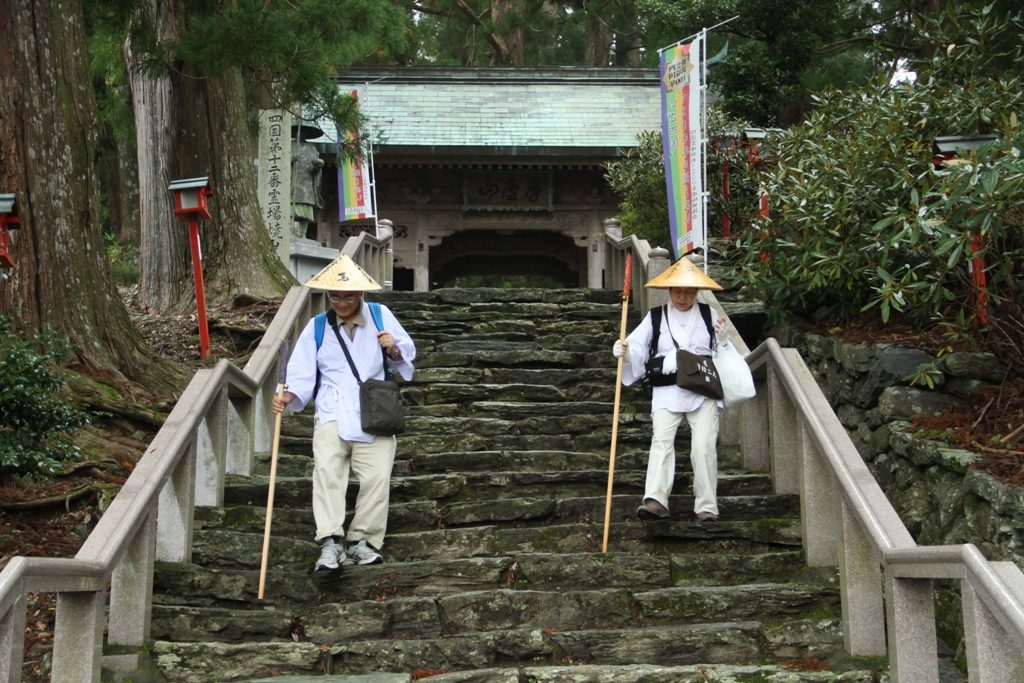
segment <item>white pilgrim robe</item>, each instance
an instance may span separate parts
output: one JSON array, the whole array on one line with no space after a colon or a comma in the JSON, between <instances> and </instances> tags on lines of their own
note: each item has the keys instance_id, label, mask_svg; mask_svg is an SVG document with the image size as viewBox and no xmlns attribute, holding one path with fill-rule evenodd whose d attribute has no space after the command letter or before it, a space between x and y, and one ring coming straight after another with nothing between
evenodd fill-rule
<instances>
[{"instance_id":1,"label":"white pilgrim robe","mask_svg":"<svg viewBox=\"0 0 1024 683\"><path fill-rule=\"evenodd\" d=\"M329 325L325 326L323 341L318 354L315 341L314 320L310 319L301 333L287 366L287 389L297 397L286 407L300 412L313 397L317 366L321 374L320 386L316 398L316 417L318 425L337 420L339 438L346 441L369 443L374 441L374 436L362 430L358 386L336 336ZM339 323L339 331L348 348L361 379L384 379L382 352L377 339L378 331L365 301L361 310L365 324L356 326L353 340L349 339L343 324ZM390 333L402 354L399 360L388 359L388 363L407 382L413 376L416 351L414 343L392 312L381 304L382 330Z\"/></svg>"}]
</instances>

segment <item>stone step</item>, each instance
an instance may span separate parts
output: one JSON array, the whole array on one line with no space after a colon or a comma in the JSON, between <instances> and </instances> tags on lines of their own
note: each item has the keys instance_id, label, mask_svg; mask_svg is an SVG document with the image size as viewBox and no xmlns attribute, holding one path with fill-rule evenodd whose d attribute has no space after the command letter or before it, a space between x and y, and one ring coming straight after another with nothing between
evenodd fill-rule
<instances>
[{"instance_id":1,"label":"stone step","mask_svg":"<svg viewBox=\"0 0 1024 683\"><path fill-rule=\"evenodd\" d=\"M462 557L474 557L543 552L597 552L603 543L603 523L580 522L532 526L512 527L489 525L389 534L381 553L387 562ZM789 518L764 518L756 520L722 520L712 523L669 521L643 523L637 520L613 521L609 526L609 550L630 552L692 549L713 552L727 548L735 550L745 548L761 552L782 547L799 547L801 543L800 521ZM259 566L262 549L262 533L217 528L194 530L192 562L213 567L232 568L253 568ZM283 569L309 568L318 556L318 547L310 535L303 537L271 535L268 566Z\"/></svg>"},{"instance_id":2,"label":"stone step","mask_svg":"<svg viewBox=\"0 0 1024 683\"><path fill-rule=\"evenodd\" d=\"M416 368L438 368L459 367L482 368L532 368L536 369L559 368L600 368L609 366L610 353L595 351L580 351L561 349L543 349L530 342L523 342L515 347L509 345L500 349L460 350L437 350L421 356L417 355L415 362Z\"/></svg>"},{"instance_id":3,"label":"stone step","mask_svg":"<svg viewBox=\"0 0 1024 683\"><path fill-rule=\"evenodd\" d=\"M444 504L430 499L391 504L388 517L388 533L413 532L436 528L501 523L514 525L603 520L606 502L605 495L573 498L515 498ZM765 517L777 518L799 515L799 499L797 495L725 496L719 498L721 520L758 519ZM195 527L205 529L229 529L262 533L265 527L265 507L249 505L234 507L200 508L195 511ZM312 508L277 507L272 517L272 534L277 535L310 534L315 527ZM617 520L631 519L641 501L638 495L612 495L611 518ZM693 496L681 495L672 497L669 502L673 519L687 520L691 517L694 503ZM354 500L349 501L346 525L351 523Z\"/></svg>"},{"instance_id":4,"label":"stone step","mask_svg":"<svg viewBox=\"0 0 1024 683\"><path fill-rule=\"evenodd\" d=\"M838 585L835 569L805 568L801 551L797 549L756 553L683 553L663 554L614 552L602 553L523 553L485 557L451 558L386 563L378 566L344 567L336 572L313 573L311 564L291 570L268 569L264 602L257 603L258 569L213 569L194 564L156 563L154 600L159 604L253 608L259 605L284 607L306 605L329 598L336 600L380 600L397 597L437 596L508 587L550 591L603 589L617 587L644 590L674 586L710 586L737 585L749 581L808 581Z\"/></svg>"},{"instance_id":5,"label":"stone step","mask_svg":"<svg viewBox=\"0 0 1024 683\"><path fill-rule=\"evenodd\" d=\"M471 384L483 383L497 385L522 384L536 386L553 386L560 390L568 400L595 400L610 401L614 399L616 369L614 363L605 367L583 368L520 368L422 367L418 366L409 387L424 385L451 383L458 384ZM640 396L640 391L626 388L623 393L624 402L635 402ZM643 412L649 412L649 404L645 404Z\"/></svg>"},{"instance_id":6,"label":"stone step","mask_svg":"<svg viewBox=\"0 0 1024 683\"><path fill-rule=\"evenodd\" d=\"M391 477L391 502L396 503L427 499L441 501L445 504L531 497L539 497L553 500L557 497L590 497L607 494L608 469L595 470L466 472L437 473ZM266 505L269 479L264 477L231 478L225 486L224 505ZM312 498L312 481L306 477L279 477L275 481L275 507L307 507ZM751 495L764 493L766 475L722 473L718 480L718 496ZM646 472L638 468L626 470L617 467L614 479L614 493L620 494L643 495ZM687 495L692 480L689 472L681 471L675 478L673 495ZM358 484L354 481L350 482L349 498L353 500ZM687 510L669 501L672 506L682 512Z\"/></svg>"},{"instance_id":7,"label":"stone step","mask_svg":"<svg viewBox=\"0 0 1024 683\"><path fill-rule=\"evenodd\" d=\"M483 471L498 471L503 472L608 468L609 453L602 453L542 450L544 451L494 451L423 453L398 453L392 476L407 476L418 474ZM277 473L279 477L307 477L312 475L313 464L310 444L291 443L287 450L304 452L283 452L278 455ZM645 471L648 454L647 450L628 450L617 448L615 468L617 473L633 470ZM719 466L724 473L741 468L741 454L737 447L719 446ZM270 468L269 454L257 457L254 474L268 476ZM685 459L687 445L681 437L677 446L681 461ZM768 482L766 475L750 474L751 478L761 476ZM771 489L766 488L762 491L766 493Z\"/></svg>"},{"instance_id":8,"label":"stone step","mask_svg":"<svg viewBox=\"0 0 1024 683\"><path fill-rule=\"evenodd\" d=\"M609 430L598 428L592 431L573 434L559 433L521 433L515 422L476 417L459 423L458 418L414 418L412 424L421 425L429 421L436 429L456 430L426 433L419 430L402 434L398 439L399 458L404 454L425 453L429 454L456 451L488 451L495 450L518 451L553 450L609 452L611 439ZM627 426L619 428L617 443L619 449L647 449L650 441L650 430L645 426ZM309 435L301 437L282 436L280 442L281 451L291 453L312 453ZM680 429L676 448L683 448L686 442L686 433ZM481 433L457 431L468 426L473 429L479 429Z\"/></svg>"},{"instance_id":9,"label":"stone step","mask_svg":"<svg viewBox=\"0 0 1024 683\"><path fill-rule=\"evenodd\" d=\"M401 434L398 441L398 455L417 453L440 453L454 451L490 451L495 450L518 451L553 450L600 452L609 452L611 443L610 415L576 419L572 422L577 429L591 423L592 430L573 433L557 433L557 421L547 418L530 418L529 425L555 431L551 433L524 430L522 422L492 418L412 417L408 422L414 429ZM635 418L637 422L621 424L618 431L617 450L647 450L650 442L650 428L646 423ZM311 453L310 435L300 436L282 436L280 440L281 451L291 453ZM689 433L681 428L677 435L676 449L686 453ZM426 424L439 431L424 431Z\"/></svg>"},{"instance_id":10,"label":"stone step","mask_svg":"<svg viewBox=\"0 0 1024 683\"><path fill-rule=\"evenodd\" d=\"M853 662L835 671L806 671L799 668L801 662L794 662L789 666L767 665L740 665L704 664L687 666L633 665L600 665L524 666L504 668L491 668L441 673L430 672L430 683L520 683L525 680L534 683L578 683L583 680L592 683L723 683L837 683L877 683L879 676L875 662ZM409 683L420 678L419 674L393 673L375 673L371 681L363 676L334 676L329 678L301 675L254 679L242 683L369 683ZM814 663L826 667L824 662Z\"/></svg>"},{"instance_id":11,"label":"stone step","mask_svg":"<svg viewBox=\"0 0 1024 683\"><path fill-rule=\"evenodd\" d=\"M791 582L708 587L675 587L636 591L631 588L548 591L502 588L431 597L396 597L386 601L373 600L325 602L302 611L298 618L294 608L261 607L254 609L160 605L153 607L152 636L160 640L240 642L254 638L261 640L290 640L300 621L305 638L318 643L335 644L358 639L422 638L529 628L561 631L656 626L754 620L767 614L780 621L813 613L818 618L839 616L837 586Z\"/></svg>"},{"instance_id":12,"label":"stone step","mask_svg":"<svg viewBox=\"0 0 1024 683\"><path fill-rule=\"evenodd\" d=\"M617 291L581 288L563 289L539 288L509 288L475 287L473 288L440 288L425 292L392 291L374 293L368 296L368 300L385 302L389 307L409 306L421 310L426 304L434 308L446 305L463 305L474 303L496 304L506 302L542 302L563 304L592 302L610 305L616 304L620 301Z\"/></svg>"},{"instance_id":13,"label":"stone step","mask_svg":"<svg viewBox=\"0 0 1024 683\"><path fill-rule=\"evenodd\" d=\"M841 650L842 642L837 620L821 620L771 628L749 621L584 631L552 631L537 629L493 631L432 638L380 640L352 640L326 647L312 642L253 641L241 644L155 641L151 650L157 664L169 681L236 681L271 675L308 675L315 672L339 674L369 674L377 672L451 671L491 668L497 660L511 666L569 664L612 665L643 664L656 660L661 666L703 665L754 661L772 663L815 655L822 660Z\"/></svg>"}]
</instances>

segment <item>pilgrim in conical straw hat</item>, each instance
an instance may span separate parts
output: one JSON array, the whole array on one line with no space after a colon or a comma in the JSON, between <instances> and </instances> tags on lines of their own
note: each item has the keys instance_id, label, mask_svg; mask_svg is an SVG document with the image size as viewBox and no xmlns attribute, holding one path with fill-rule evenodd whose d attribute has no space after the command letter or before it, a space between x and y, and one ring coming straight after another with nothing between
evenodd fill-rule
<instances>
[{"instance_id":1,"label":"pilgrim in conical straw hat","mask_svg":"<svg viewBox=\"0 0 1024 683\"><path fill-rule=\"evenodd\" d=\"M716 290L724 289L720 285L707 275L695 264L684 256L659 275L647 282L645 286L649 288L662 288L666 289L675 287L701 289Z\"/></svg>"},{"instance_id":2,"label":"pilgrim in conical straw hat","mask_svg":"<svg viewBox=\"0 0 1024 683\"><path fill-rule=\"evenodd\" d=\"M342 254L306 282L305 286L315 289L333 291L369 291L380 290L381 286L362 268L347 255Z\"/></svg>"}]
</instances>

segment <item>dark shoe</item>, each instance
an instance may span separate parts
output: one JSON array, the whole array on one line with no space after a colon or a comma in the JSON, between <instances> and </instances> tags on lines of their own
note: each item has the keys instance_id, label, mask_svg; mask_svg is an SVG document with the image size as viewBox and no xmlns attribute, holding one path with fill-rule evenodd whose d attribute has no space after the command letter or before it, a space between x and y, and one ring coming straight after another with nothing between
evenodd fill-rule
<instances>
[{"instance_id":1,"label":"dark shoe","mask_svg":"<svg viewBox=\"0 0 1024 683\"><path fill-rule=\"evenodd\" d=\"M713 522L718 520L718 515L710 512L700 512L696 514L697 522L703 522L708 521Z\"/></svg>"},{"instance_id":2,"label":"dark shoe","mask_svg":"<svg viewBox=\"0 0 1024 683\"><path fill-rule=\"evenodd\" d=\"M639 506L636 513L638 518L645 520L649 520L666 519L670 517L670 512L666 507L656 500L648 498L644 500L643 504Z\"/></svg>"}]
</instances>

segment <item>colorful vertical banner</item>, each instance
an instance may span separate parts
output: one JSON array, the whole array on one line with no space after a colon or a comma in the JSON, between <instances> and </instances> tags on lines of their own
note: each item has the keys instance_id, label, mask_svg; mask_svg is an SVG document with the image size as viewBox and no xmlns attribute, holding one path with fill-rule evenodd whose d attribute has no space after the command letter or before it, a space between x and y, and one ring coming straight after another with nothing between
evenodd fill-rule
<instances>
[{"instance_id":1,"label":"colorful vertical banner","mask_svg":"<svg viewBox=\"0 0 1024 683\"><path fill-rule=\"evenodd\" d=\"M673 259L705 245L703 221L703 175L701 115L701 36L688 43L682 43L663 49L660 54L663 147Z\"/></svg>"},{"instance_id":2,"label":"colorful vertical banner","mask_svg":"<svg viewBox=\"0 0 1024 683\"><path fill-rule=\"evenodd\" d=\"M339 140L338 153L338 177L339 221L349 221L375 217L375 209L371 184L370 167L365 154L353 159L346 154L343 146ZM345 135L346 143L358 150L359 138L358 131L347 131ZM352 91L351 95L358 99L358 91Z\"/></svg>"}]
</instances>

